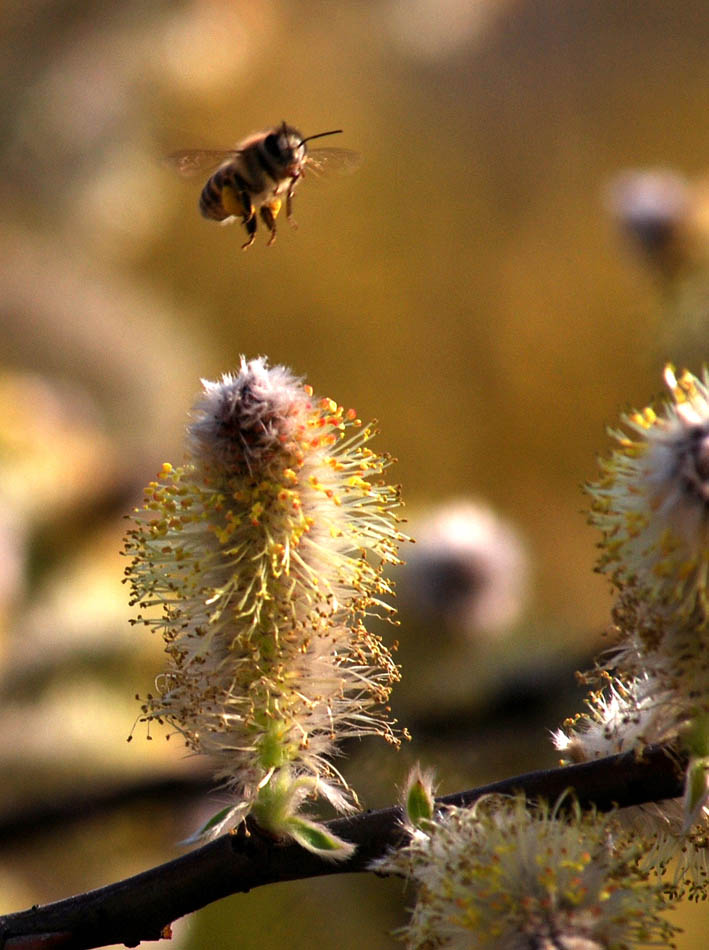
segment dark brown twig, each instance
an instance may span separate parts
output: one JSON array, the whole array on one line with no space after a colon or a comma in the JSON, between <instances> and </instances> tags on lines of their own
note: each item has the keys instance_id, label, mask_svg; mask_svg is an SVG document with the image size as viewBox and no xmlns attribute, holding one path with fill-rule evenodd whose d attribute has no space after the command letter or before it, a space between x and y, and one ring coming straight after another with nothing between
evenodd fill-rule
<instances>
[{"instance_id":1,"label":"dark brown twig","mask_svg":"<svg viewBox=\"0 0 709 950\"><path fill-rule=\"evenodd\" d=\"M281 881L367 870L371 861L402 842L401 810L394 807L329 822L331 831L359 846L351 859L339 863L327 862L294 844L275 841L253 827L223 837L187 855L117 883L55 903L0 917L0 946L6 950L82 950L118 943L134 946L144 940L156 940L168 935L172 921L230 894ZM444 804L468 805L485 794L524 792L528 799L556 800L566 789L573 789L581 805L603 810L677 797L682 794L682 769L677 754L660 746L647 749L641 758L630 752L574 766L530 773L439 799Z\"/></svg>"}]
</instances>

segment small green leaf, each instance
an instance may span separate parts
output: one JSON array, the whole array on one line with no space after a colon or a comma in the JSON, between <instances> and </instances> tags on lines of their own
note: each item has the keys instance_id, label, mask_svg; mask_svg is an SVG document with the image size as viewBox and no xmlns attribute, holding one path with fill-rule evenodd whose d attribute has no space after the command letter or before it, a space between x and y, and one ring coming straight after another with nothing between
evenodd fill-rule
<instances>
[{"instance_id":1,"label":"small green leaf","mask_svg":"<svg viewBox=\"0 0 709 950\"><path fill-rule=\"evenodd\" d=\"M202 835L222 821L232 809L232 806L227 806L209 819L205 825L201 828L197 834Z\"/></svg>"},{"instance_id":2,"label":"small green leaf","mask_svg":"<svg viewBox=\"0 0 709 950\"><path fill-rule=\"evenodd\" d=\"M352 855L356 849L356 845L345 841L332 834L322 825L300 818L292 817L287 824L287 833L299 844L304 848L325 858L333 860L342 860Z\"/></svg>"},{"instance_id":3,"label":"small green leaf","mask_svg":"<svg viewBox=\"0 0 709 950\"><path fill-rule=\"evenodd\" d=\"M403 806L408 824L414 828L422 829L426 822L430 822L434 818L435 801L433 789L433 772L429 770L423 772L418 762L409 772L403 794Z\"/></svg>"},{"instance_id":4,"label":"small green leaf","mask_svg":"<svg viewBox=\"0 0 709 950\"><path fill-rule=\"evenodd\" d=\"M433 800L430 796L428 790L420 780L417 780L409 787L406 799L406 811L408 819L414 827L419 827L423 821L431 820L433 816Z\"/></svg>"},{"instance_id":5,"label":"small green leaf","mask_svg":"<svg viewBox=\"0 0 709 950\"><path fill-rule=\"evenodd\" d=\"M685 746L693 758L697 758L709 755L709 718L705 715L694 718L689 731L685 736L684 741Z\"/></svg>"},{"instance_id":6,"label":"small green leaf","mask_svg":"<svg viewBox=\"0 0 709 950\"><path fill-rule=\"evenodd\" d=\"M709 796L708 777L709 760L705 757L691 760L687 771L685 783L684 807L685 817L684 830L688 831L699 818L702 810L706 804Z\"/></svg>"},{"instance_id":7,"label":"small green leaf","mask_svg":"<svg viewBox=\"0 0 709 950\"><path fill-rule=\"evenodd\" d=\"M185 839L179 842L180 845L185 846L201 843L219 836L229 822L229 818L233 816L234 820L234 824L238 824L238 816L241 809L237 806L227 806L213 816L197 831Z\"/></svg>"}]
</instances>

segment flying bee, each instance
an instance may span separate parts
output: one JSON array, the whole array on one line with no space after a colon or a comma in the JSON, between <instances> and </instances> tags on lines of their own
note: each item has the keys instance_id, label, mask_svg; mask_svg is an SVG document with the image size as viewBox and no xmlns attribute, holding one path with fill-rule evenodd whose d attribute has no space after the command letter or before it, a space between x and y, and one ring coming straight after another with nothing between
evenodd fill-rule
<instances>
[{"instance_id":1,"label":"flying bee","mask_svg":"<svg viewBox=\"0 0 709 950\"><path fill-rule=\"evenodd\" d=\"M227 224L240 217L249 238L241 247L246 249L254 243L257 226L257 211L270 235L267 245L271 247L276 237L276 220L285 198L287 220L296 228L292 215L293 190L307 170L318 176L332 170L349 170L357 166L359 157L354 151L330 148L309 150L306 143L318 138L341 133L343 130L333 130L306 137L284 121L280 126L251 135L231 149L193 149L176 151L167 156L166 162L186 178L217 167L204 186L198 203L203 217Z\"/></svg>"}]
</instances>

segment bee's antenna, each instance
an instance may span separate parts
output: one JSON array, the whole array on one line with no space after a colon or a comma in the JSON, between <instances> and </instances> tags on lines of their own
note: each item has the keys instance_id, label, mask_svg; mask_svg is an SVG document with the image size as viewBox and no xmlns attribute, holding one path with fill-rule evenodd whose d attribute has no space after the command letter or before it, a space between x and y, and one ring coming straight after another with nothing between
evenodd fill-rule
<instances>
[{"instance_id":1,"label":"bee's antenna","mask_svg":"<svg viewBox=\"0 0 709 950\"><path fill-rule=\"evenodd\" d=\"M344 131L341 129L337 129L326 132L320 133L304 138L300 141L299 145L302 145L308 141L322 137L341 133Z\"/></svg>"}]
</instances>

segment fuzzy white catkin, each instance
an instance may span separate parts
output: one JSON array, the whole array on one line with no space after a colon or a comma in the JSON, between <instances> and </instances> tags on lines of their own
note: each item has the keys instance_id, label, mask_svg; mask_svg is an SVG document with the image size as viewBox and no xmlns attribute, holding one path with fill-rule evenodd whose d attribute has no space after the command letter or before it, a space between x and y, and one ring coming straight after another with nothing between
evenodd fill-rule
<instances>
[{"instance_id":1,"label":"fuzzy white catkin","mask_svg":"<svg viewBox=\"0 0 709 950\"><path fill-rule=\"evenodd\" d=\"M707 373L700 380L687 371L678 375L668 366L664 376L670 395L659 404L622 416L623 429L612 431L617 446L609 458L601 462L602 478L587 488L592 499L591 520L601 531L599 570L609 575L618 593L612 616L619 639L613 653L611 670L597 669L588 679L600 681L600 687L589 695L587 711L566 722L553 738L566 761L583 761L656 743L675 743L688 757L685 798L626 810L619 815L624 824L646 840L648 852L660 873L674 860L673 890L699 898L706 895L709 872L706 843L709 832L709 428L709 393Z\"/></svg>"},{"instance_id":2,"label":"fuzzy white catkin","mask_svg":"<svg viewBox=\"0 0 709 950\"><path fill-rule=\"evenodd\" d=\"M384 600L391 591L381 567L398 559L397 490L379 478L391 461L368 448L374 432L330 399L314 399L311 389L284 367L243 359L238 373L204 384L187 433L188 461L177 469L168 464L149 488L126 547L133 560L128 574L142 622L163 635L168 662L155 694L144 701L144 719L168 722L192 751L211 756L217 777L230 789L234 804L207 829L210 836L239 821L250 811L270 830L297 835L304 827L298 813L305 799L323 794L339 811L353 807L357 799L330 761L339 738L377 734L398 742L382 708L398 672L384 644L363 625L368 612L389 612Z\"/></svg>"}]
</instances>

